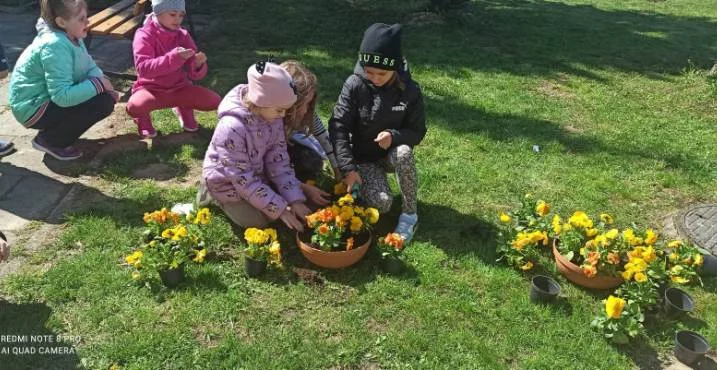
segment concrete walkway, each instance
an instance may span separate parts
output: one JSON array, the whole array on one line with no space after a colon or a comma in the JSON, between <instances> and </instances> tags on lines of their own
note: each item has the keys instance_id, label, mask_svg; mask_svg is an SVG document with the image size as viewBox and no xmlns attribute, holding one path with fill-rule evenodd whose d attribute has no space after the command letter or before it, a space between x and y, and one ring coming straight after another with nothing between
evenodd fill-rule
<instances>
[{"instance_id":1,"label":"concrete walkway","mask_svg":"<svg viewBox=\"0 0 717 370\"><path fill-rule=\"evenodd\" d=\"M90 185L92 178L80 175L78 168L93 164L93 160L107 143L125 140L141 146L136 136L122 134L132 130L132 123L126 115L122 104L117 104L114 114L96 125L84 135L81 146L89 155L76 162L60 162L32 148L30 142L37 131L23 128L14 118L7 104L9 78L0 82L0 138L14 142L16 151L0 159L0 227L7 235L12 244L20 233L32 221L55 224L60 222L69 204L81 194L93 193L100 198L103 193ZM31 43L35 35L34 26L38 16L33 13L0 13L0 41L4 47L11 69L24 48ZM93 42L91 53L101 68L119 71L124 71L132 66L131 41L97 37ZM12 263L0 265L0 277L6 269L13 268Z\"/></svg>"}]
</instances>

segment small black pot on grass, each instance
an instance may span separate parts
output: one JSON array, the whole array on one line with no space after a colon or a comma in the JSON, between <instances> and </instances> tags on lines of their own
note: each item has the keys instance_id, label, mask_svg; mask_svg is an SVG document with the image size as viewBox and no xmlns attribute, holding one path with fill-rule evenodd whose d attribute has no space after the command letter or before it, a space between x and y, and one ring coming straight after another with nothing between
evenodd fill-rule
<instances>
[{"instance_id":1,"label":"small black pot on grass","mask_svg":"<svg viewBox=\"0 0 717 370\"><path fill-rule=\"evenodd\" d=\"M705 276L717 276L717 257L711 254L703 254L703 264L699 271L700 275Z\"/></svg>"},{"instance_id":2,"label":"small black pot on grass","mask_svg":"<svg viewBox=\"0 0 717 370\"><path fill-rule=\"evenodd\" d=\"M685 330L677 333L675 337L675 341L674 356L680 361L688 365L692 365L703 359L705 354L710 348L708 341L702 336L696 332Z\"/></svg>"},{"instance_id":3,"label":"small black pot on grass","mask_svg":"<svg viewBox=\"0 0 717 370\"><path fill-rule=\"evenodd\" d=\"M247 276L252 277L256 277L262 275L266 269L267 261L263 260L256 260L245 256L245 268Z\"/></svg>"},{"instance_id":4,"label":"small black pot on grass","mask_svg":"<svg viewBox=\"0 0 717 370\"><path fill-rule=\"evenodd\" d=\"M694 307L694 301L687 293L677 288L671 287L666 289L664 295L664 309L666 314L671 317L680 317L692 311Z\"/></svg>"},{"instance_id":5,"label":"small black pot on grass","mask_svg":"<svg viewBox=\"0 0 717 370\"><path fill-rule=\"evenodd\" d=\"M553 301L559 295L561 288L559 284L553 279L547 276L537 275L531 279L530 297L531 301L538 303Z\"/></svg>"},{"instance_id":6,"label":"small black pot on grass","mask_svg":"<svg viewBox=\"0 0 717 370\"><path fill-rule=\"evenodd\" d=\"M391 257L387 257L382 260L382 267L385 272L392 274L398 274L403 270L404 266L403 261L400 259Z\"/></svg>"},{"instance_id":7,"label":"small black pot on grass","mask_svg":"<svg viewBox=\"0 0 717 370\"><path fill-rule=\"evenodd\" d=\"M178 268L159 271L159 274L162 282L166 287L171 288L176 287L184 278L184 264L180 264Z\"/></svg>"}]
</instances>

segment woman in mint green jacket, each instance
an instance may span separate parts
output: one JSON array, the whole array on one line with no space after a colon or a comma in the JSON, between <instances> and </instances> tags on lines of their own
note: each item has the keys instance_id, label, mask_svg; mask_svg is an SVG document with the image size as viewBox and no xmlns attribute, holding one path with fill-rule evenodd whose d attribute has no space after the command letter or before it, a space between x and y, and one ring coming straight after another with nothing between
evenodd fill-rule
<instances>
[{"instance_id":1,"label":"woman in mint green jacket","mask_svg":"<svg viewBox=\"0 0 717 370\"><path fill-rule=\"evenodd\" d=\"M10 83L9 103L16 119L25 127L40 130L32 142L33 147L60 160L70 160L78 158L83 154L72 146L82 134L113 111L118 95L88 53L82 40L88 33L87 7L84 0L41 0L41 16L36 26L38 33L31 45L26 48L20 56L13 71Z\"/></svg>"}]
</instances>

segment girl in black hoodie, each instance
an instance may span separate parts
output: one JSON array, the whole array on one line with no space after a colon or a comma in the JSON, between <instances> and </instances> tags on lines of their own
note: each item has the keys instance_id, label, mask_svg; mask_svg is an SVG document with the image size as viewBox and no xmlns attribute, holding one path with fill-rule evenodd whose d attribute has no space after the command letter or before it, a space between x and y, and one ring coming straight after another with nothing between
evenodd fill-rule
<instances>
[{"instance_id":1,"label":"girl in black hoodie","mask_svg":"<svg viewBox=\"0 0 717 370\"><path fill-rule=\"evenodd\" d=\"M368 206L377 208L382 214L389 211L393 199L385 172L396 172L403 200L402 211L395 231L401 235L407 244L412 238L417 221L417 176L412 148L421 142L426 133L424 106L420 87L412 80L401 52L401 26L377 23L372 25L365 31L355 71L345 82L329 123L329 132L343 180L350 191L354 184L360 184L360 197Z\"/></svg>"}]
</instances>

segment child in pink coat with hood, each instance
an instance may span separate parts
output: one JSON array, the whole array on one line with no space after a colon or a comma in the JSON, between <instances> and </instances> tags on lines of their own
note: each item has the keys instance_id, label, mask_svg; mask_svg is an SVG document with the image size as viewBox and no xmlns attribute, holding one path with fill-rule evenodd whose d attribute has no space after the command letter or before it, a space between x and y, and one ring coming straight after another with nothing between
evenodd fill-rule
<instances>
[{"instance_id":1,"label":"child in pink coat with hood","mask_svg":"<svg viewBox=\"0 0 717 370\"><path fill-rule=\"evenodd\" d=\"M296 88L289 73L280 66L270 62L260 62L251 66L247 72L248 84L241 84L232 89L221 102L218 112L220 118L205 156L198 200L200 206L214 200L233 222L243 227L266 227L270 221L281 219L289 228L302 231L305 217L310 212L305 203L306 199L300 187L301 183L296 177L289 158L283 120L286 112L297 100Z\"/></svg>"},{"instance_id":2,"label":"child in pink coat with hood","mask_svg":"<svg viewBox=\"0 0 717 370\"><path fill-rule=\"evenodd\" d=\"M153 13L148 16L143 26L136 31L133 42L134 60L138 78L133 86L132 93L127 105L127 111L137 125L139 135L144 138L156 137L156 132L151 121L150 113L156 109L172 108L185 131L196 132L199 127L194 115L194 110L209 111L216 110L222 98L211 90L201 86L195 86L192 82L204 78L207 72L206 54L199 51L191 36L181 25L185 12L185 0L152 0Z\"/></svg>"}]
</instances>

